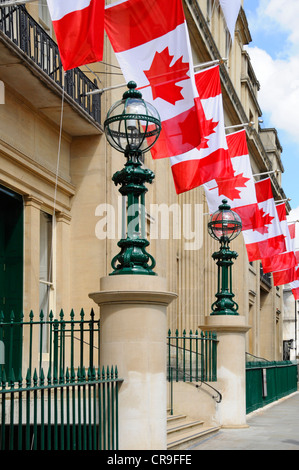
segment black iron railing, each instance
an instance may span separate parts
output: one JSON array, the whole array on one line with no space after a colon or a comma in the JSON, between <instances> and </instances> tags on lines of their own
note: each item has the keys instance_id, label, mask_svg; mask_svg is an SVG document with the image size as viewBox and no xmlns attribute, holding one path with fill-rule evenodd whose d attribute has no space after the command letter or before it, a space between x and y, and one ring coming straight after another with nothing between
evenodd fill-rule
<instances>
[{"instance_id":1,"label":"black iron railing","mask_svg":"<svg viewBox=\"0 0 299 470\"><path fill-rule=\"evenodd\" d=\"M78 68L65 72L63 69L59 54L58 46L55 42L46 32L28 13L24 5L0 8L0 31L15 45L40 69L61 88L65 87L65 92L98 124L100 124L101 118L101 102L99 94L91 95L86 94L98 88L95 81L93 82ZM0 4L5 0L0 0Z\"/></svg>"}]
</instances>

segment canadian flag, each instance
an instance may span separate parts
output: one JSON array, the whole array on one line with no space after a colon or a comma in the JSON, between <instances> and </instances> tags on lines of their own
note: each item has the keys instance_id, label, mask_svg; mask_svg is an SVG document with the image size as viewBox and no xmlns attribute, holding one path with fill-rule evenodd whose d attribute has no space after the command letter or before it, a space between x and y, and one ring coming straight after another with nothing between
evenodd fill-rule
<instances>
[{"instance_id":1,"label":"canadian flag","mask_svg":"<svg viewBox=\"0 0 299 470\"><path fill-rule=\"evenodd\" d=\"M215 66L194 74L197 88L203 111L202 126L204 134L204 138L201 145L184 154L171 157L170 160L176 191L179 194L190 190L212 180L225 176L232 177L234 172L231 160L229 156L224 124L223 102L221 88L219 66Z\"/></svg>"},{"instance_id":2,"label":"canadian flag","mask_svg":"<svg viewBox=\"0 0 299 470\"><path fill-rule=\"evenodd\" d=\"M47 0L47 2L55 33L61 59L63 67L65 71L84 65L102 60L103 56L104 32L104 16L105 0Z\"/></svg>"},{"instance_id":3,"label":"canadian flag","mask_svg":"<svg viewBox=\"0 0 299 470\"><path fill-rule=\"evenodd\" d=\"M241 217L242 223L242 230L247 230L263 226L264 222L261 217L256 195L255 184L252 172L247 144L246 133L245 129L226 136L228 147L228 151L232 164L234 173L232 177L225 177L221 175L204 185L204 189L210 213L217 211L222 199L226 199L231 208Z\"/></svg>"},{"instance_id":4,"label":"canadian flag","mask_svg":"<svg viewBox=\"0 0 299 470\"><path fill-rule=\"evenodd\" d=\"M138 0L121 0L113 4L107 5L105 11L105 29L126 81L134 80L142 93L144 100L154 105L159 112L162 124L162 131L152 153L153 158L163 158L184 153L200 145L202 140L202 113L197 113L200 106L194 78L194 68L188 32L181 0L154 0L150 1Z\"/></svg>"},{"instance_id":5,"label":"canadian flag","mask_svg":"<svg viewBox=\"0 0 299 470\"><path fill-rule=\"evenodd\" d=\"M298 267L293 267L289 269L273 273L273 282L274 286L286 285L294 281L299 280L299 267L297 266Z\"/></svg>"},{"instance_id":6,"label":"canadian flag","mask_svg":"<svg viewBox=\"0 0 299 470\"><path fill-rule=\"evenodd\" d=\"M277 272L273 272L273 284L276 286L288 284L294 284L294 290L299 286L298 282L299 278L298 252L295 252L295 224L291 224L284 230L287 234L286 243L288 250L293 254L293 258L290 260L290 264L285 263L285 266L283 270L277 270ZM284 215L284 213L281 208L282 204L277 206L278 211Z\"/></svg>"},{"instance_id":7,"label":"canadian flag","mask_svg":"<svg viewBox=\"0 0 299 470\"><path fill-rule=\"evenodd\" d=\"M286 246L285 237L282 232L273 196L270 177L265 179L257 182L256 181L255 186L258 205L265 222L263 227L260 227L256 229L245 230L242 232L247 251L249 261L261 260L286 251Z\"/></svg>"},{"instance_id":8,"label":"canadian flag","mask_svg":"<svg viewBox=\"0 0 299 470\"><path fill-rule=\"evenodd\" d=\"M294 250L294 246L293 242L287 221L286 207L285 203L276 205L276 208L282 231L282 232L285 237L286 247L286 251L277 255L263 259L262 260L262 264L264 273L275 272L291 269L296 267L297 262Z\"/></svg>"}]
</instances>

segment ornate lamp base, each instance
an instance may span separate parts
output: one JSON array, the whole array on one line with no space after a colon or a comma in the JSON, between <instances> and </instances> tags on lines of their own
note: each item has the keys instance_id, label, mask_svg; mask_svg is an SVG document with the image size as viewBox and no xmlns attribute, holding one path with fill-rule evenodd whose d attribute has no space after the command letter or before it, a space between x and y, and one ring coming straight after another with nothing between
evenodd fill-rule
<instances>
[{"instance_id":1,"label":"ornate lamp base","mask_svg":"<svg viewBox=\"0 0 299 470\"><path fill-rule=\"evenodd\" d=\"M155 267L156 263L154 259L151 255L147 253L145 249L149 244L148 240L142 239L135 239L125 238L127 239L122 239L118 242L118 246L121 248L121 252L113 258L111 265L114 270L110 275L128 274L155 275L157 274L152 271Z\"/></svg>"}]
</instances>

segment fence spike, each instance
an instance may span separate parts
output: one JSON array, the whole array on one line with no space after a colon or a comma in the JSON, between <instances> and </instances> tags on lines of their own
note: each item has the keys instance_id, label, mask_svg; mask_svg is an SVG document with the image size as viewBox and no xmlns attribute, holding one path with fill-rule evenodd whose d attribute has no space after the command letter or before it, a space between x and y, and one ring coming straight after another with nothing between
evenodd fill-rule
<instances>
[{"instance_id":1,"label":"fence spike","mask_svg":"<svg viewBox=\"0 0 299 470\"><path fill-rule=\"evenodd\" d=\"M76 376L74 367L72 365L71 372L71 380L74 384Z\"/></svg>"},{"instance_id":2,"label":"fence spike","mask_svg":"<svg viewBox=\"0 0 299 470\"><path fill-rule=\"evenodd\" d=\"M19 371L18 380L17 379L20 388L21 388L23 379L22 376L22 371L20 367Z\"/></svg>"},{"instance_id":3,"label":"fence spike","mask_svg":"<svg viewBox=\"0 0 299 470\"><path fill-rule=\"evenodd\" d=\"M6 388L6 384L7 380L6 377L6 373L5 368L2 372L2 389L5 389Z\"/></svg>"},{"instance_id":4,"label":"fence spike","mask_svg":"<svg viewBox=\"0 0 299 470\"><path fill-rule=\"evenodd\" d=\"M38 376L37 373L36 368L35 368L33 376L33 384L35 388L37 385L38 380Z\"/></svg>"},{"instance_id":5,"label":"fence spike","mask_svg":"<svg viewBox=\"0 0 299 470\"><path fill-rule=\"evenodd\" d=\"M13 388L14 388L15 379L15 375L13 367L11 370L10 377L10 387Z\"/></svg>"},{"instance_id":6,"label":"fence spike","mask_svg":"<svg viewBox=\"0 0 299 470\"><path fill-rule=\"evenodd\" d=\"M48 384L49 386L52 382L52 381L51 366L50 368L49 366L47 377Z\"/></svg>"},{"instance_id":7,"label":"fence spike","mask_svg":"<svg viewBox=\"0 0 299 470\"><path fill-rule=\"evenodd\" d=\"M45 381L45 377L43 367L40 372L40 385L43 386L44 386Z\"/></svg>"},{"instance_id":8,"label":"fence spike","mask_svg":"<svg viewBox=\"0 0 299 470\"><path fill-rule=\"evenodd\" d=\"M29 387L30 387L31 383L31 373L30 368L28 368L26 378L26 386Z\"/></svg>"}]
</instances>

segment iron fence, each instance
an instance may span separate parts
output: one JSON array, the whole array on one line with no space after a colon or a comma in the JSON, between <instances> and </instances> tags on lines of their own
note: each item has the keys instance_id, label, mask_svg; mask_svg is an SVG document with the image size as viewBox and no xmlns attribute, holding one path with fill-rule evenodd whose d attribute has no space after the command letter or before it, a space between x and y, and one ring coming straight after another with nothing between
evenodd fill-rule
<instances>
[{"instance_id":1,"label":"iron fence","mask_svg":"<svg viewBox=\"0 0 299 470\"><path fill-rule=\"evenodd\" d=\"M35 369L33 376L28 369L25 380L20 376L16 379L12 376L9 383L6 378L4 370L0 379L1 386L0 393L1 407L0 450L113 450L118 449L118 384L119 380L117 370L98 371L94 369L80 369L57 373L55 369L52 376L50 369L46 378L42 369L39 377Z\"/></svg>"},{"instance_id":2,"label":"iron fence","mask_svg":"<svg viewBox=\"0 0 299 470\"><path fill-rule=\"evenodd\" d=\"M217 335L212 332L201 332L195 331L194 335L191 329L188 335L184 329L182 336L177 329L173 336L170 329L167 336L168 351L168 360L167 364L168 370L168 380L183 381L187 382L210 381L217 381Z\"/></svg>"},{"instance_id":3,"label":"iron fence","mask_svg":"<svg viewBox=\"0 0 299 470\"><path fill-rule=\"evenodd\" d=\"M100 366L100 321L95 319L93 308L87 316L82 308L77 316L73 309L67 318L62 309L56 319L52 311L46 317L42 310L37 318L32 311L26 320L22 314L16 321L14 312L10 313L9 321L5 320L4 314L0 311L0 341L4 346L5 359L3 364L8 380L11 380L11 374L18 375L20 368L24 375L28 368L31 372L36 368L39 374L42 367L46 370L56 371L65 370L67 365L71 370L87 366L91 368Z\"/></svg>"},{"instance_id":4,"label":"iron fence","mask_svg":"<svg viewBox=\"0 0 299 470\"><path fill-rule=\"evenodd\" d=\"M298 387L298 366L297 362L287 361L258 361L254 362L246 362L246 407L247 413L249 413L273 402L292 393L297 391Z\"/></svg>"},{"instance_id":5,"label":"iron fence","mask_svg":"<svg viewBox=\"0 0 299 470\"><path fill-rule=\"evenodd\" d=\"M36 319L31 311L27 322L23 319L16 321L14 313L10 314L10 321L5 322L3 313L0 314L0 342L4 347L4 356L0 362L0 449L67 450L93 450L97 449L114 450L118 448L118 388L122 380L118 376L117 367L100 370L99 353L99 320L95 320L94 310L87 316L82 309L77 319L73 310L67 318L62 310L56 319L51 311L47 319L42 312Z\"/></svg>"}]
</instances>

